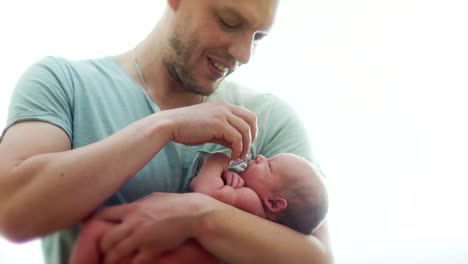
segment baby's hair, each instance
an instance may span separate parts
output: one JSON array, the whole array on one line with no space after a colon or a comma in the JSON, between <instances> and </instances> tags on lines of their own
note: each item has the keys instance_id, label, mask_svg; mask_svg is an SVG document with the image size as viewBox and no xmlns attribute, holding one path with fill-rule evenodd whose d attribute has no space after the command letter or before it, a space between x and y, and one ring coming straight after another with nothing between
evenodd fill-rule
<instances>
[{"instance_id":1,"label":"baby's hair","mask_svg":"<svg viewBox=\"0 0 468 264\"><path fill-rule=\"evenodd\" d=\"M297 179L293 179L287 184L286 188L281 191L285 196L288 203L287 207L278 217L276 222L283 224L299 232L306 234L310 234L318 228L325 218L328 211L328 195L322 179L315 179L310 183L306 184ZM306 177L323 177L319 175L309 175Z\"/></svg>"}]
</instances>

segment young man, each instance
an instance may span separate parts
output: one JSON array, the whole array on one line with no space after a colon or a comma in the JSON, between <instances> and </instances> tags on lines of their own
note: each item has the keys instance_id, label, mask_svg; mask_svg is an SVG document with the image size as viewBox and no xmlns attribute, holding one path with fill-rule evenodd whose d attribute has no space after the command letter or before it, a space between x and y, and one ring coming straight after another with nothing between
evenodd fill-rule
<instances>
[{"instance_id":1,"label":"young man","mask_svg":"<svg viewBox=\"0 0 468 264\"><path fill-rule=\"evenodd\" d=\"M0 232L10 240L21 241L43 236L47 263L66 263L77 234L76 225L101 206L117 205L101 211L99 218L121 222L118 228L103 238L102 246L106 254L106 263L112 263L137 251L135 261L142 263L160 253L181 245L189 239L194 239L210 253L227 262L302 262L321 263L331 261L325 225L308 237L266 220L260 219L201 194L151 194L157 192L180 192L187 175L187 169L197 151L231 148L233 160L244 157L248 151L269 156L282 152L290 152L312 160L306 132L291 108L272 95L257 93L222 80L240 65L248 62L257 42L271 29L278 4L277 0L167 0L167 8L152 32L134 49L117 56L94 60L70 61L58 58L46 58L29 68L19 81L10 103L8 121L0 146ZM118 205L137 200L147 196L138 206ZM162 252L154 251L155 244ZM282 240L281 244L270 242Z\"/></svg>"}]
</instances>

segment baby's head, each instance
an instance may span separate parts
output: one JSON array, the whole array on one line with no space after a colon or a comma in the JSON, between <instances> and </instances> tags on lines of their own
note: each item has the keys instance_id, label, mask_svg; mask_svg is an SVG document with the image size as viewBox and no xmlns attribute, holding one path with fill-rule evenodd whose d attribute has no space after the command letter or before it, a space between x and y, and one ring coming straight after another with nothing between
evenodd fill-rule
<instances>
[{"instance_id":1,"label":"baby's head","mask_svg":"<svg viewBox=\"0 0 468 264\"><path fill-rule=\"evenodd\" d=\"M287 153L282 153L267 159L263 156L259 155L253 160L249 162L248 167L241 175L245 182L245 186L250 188L256 192L262 202L267 218L271 220L285 225L305 234L309 234L318 227L325 217L328 210L328 197L324 182L319 172L313 167L311 163L299 156Z\"/></svg>"}]
</instances>

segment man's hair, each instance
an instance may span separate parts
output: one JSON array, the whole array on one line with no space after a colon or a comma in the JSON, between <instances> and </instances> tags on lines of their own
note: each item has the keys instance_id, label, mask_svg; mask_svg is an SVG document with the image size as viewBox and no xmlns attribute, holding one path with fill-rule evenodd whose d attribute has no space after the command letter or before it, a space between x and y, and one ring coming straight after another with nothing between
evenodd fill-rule
<instances>
[{"instance_id":1,"label":"man's hair","mask_svg":"<svg viewBox=\"0 0 468 264\"><path fill-rule=\"evenodd\" d=\"M314 179L306 183L302 182L297 179L291 179L281 192L285 197L287 201L287 208L277 216L276 222L277 222L287 226L299 232L306 234L310 234L318 228L325 218L328 211L328 196L325 185L321 179ZM319 175L307 175L307 177L323 177Z\"/></svg>"}]
</instances>

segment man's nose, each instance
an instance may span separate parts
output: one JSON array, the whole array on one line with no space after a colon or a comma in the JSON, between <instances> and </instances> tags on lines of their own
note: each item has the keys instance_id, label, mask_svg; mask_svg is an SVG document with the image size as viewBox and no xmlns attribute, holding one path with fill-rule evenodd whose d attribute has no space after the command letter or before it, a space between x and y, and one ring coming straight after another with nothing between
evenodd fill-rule
<instances>
[{"instance_id":1,"label":"man's nose","mask_svg":"<svg viewBox=\"0 0 468 264\"><path fill-rule=\"evenodd\" d=\"M247 33L240 36L236 36L236 37L230 46L228 51L238 62L242 64L246 64L249 62L254 50L253 34L247 34Z\"/></svg>"}]
</instances>

